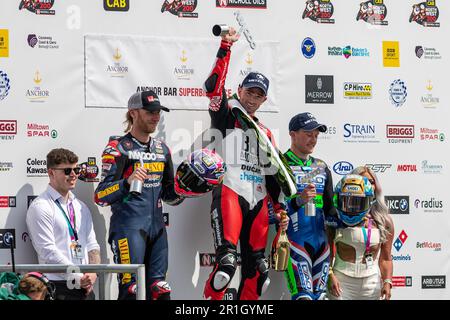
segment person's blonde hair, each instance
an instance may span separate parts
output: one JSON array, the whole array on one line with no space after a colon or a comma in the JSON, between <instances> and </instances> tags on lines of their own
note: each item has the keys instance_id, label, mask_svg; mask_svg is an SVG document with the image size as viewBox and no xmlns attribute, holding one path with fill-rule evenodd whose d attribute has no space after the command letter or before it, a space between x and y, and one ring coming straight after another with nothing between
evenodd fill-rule
<instances>
[{"instance_id":1,"label":"person's blonde hair","mask_svg":"<svg viewBox=\"0 0 450 320\"><path fill-rule=\"evenodd\" d=\"M387 241L387 237L390 233L387 227L387 219L389 219L389 210L385 203L382 188L377 176L376 175L373 170L368 167L364 166L359 166L352 171L351 174L364 175L362 174L367 173L372 177L375 182L375 201L370 210L370 214L376 223L380 231L380 236L382 244Z\"/></svg>"},{"instance_id":2,"label":"person's blonde hair","mask_svg":"<svg viewBox=\"0 0 450 320\"><path fill-rule=\"evenodd\" d=\"M126 130L125 128L124 132L127 133L132 130L131 129L133 124L133 118L131 116L130 110L128 110L125 116L126 120L122 123L126 125Z\"/></svg>"}]
</instances>

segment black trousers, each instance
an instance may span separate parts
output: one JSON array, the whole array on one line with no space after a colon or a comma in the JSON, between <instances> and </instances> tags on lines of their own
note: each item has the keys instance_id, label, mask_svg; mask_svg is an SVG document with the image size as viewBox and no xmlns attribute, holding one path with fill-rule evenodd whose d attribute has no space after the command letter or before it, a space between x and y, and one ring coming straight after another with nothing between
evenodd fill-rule
<instances>
[{"instance_id":1,"label":"black trousers","mask_svg":"<svg viewBox=\"0 0 450 320\"><path fill-rule=\"evenodd\" d=\"M67 286L67 282L65 281L52 281L55 285L56 290L55 291L55 299L58 300L95 300L95 295L93 291L86 295L86 290L82 288L78 289L69 289Z\"/></svg>"}]
</instances>

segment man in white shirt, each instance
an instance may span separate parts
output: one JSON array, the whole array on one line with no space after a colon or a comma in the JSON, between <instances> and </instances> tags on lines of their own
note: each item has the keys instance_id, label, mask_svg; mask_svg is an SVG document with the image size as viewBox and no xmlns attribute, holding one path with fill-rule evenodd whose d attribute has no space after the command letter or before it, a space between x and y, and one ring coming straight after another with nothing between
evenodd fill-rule
<instances>
[{"instance_id":1,"label":"man in white shirt","mask_svg":"<svg viewBox=\"0 0 450 320\"><path fill-rule=\"evenodd\" d=\"M75 188L80 169L77 165L78 157L72 151L60 148L51 150L47 156L47 168L50 181L47 189L32 202L27 213L26 221L33 245L37 253L40 264L63 264L67 265L86 264L100 264L100 248L97 242L89 209L82 201L78 200L71 191ZM93 286L98 276L94 273L76 273L71 275L50 273L46 275L56 286L56 300L94 300ZM71 281L75 277L75 284Z\"/></svg>"}]
</instances>

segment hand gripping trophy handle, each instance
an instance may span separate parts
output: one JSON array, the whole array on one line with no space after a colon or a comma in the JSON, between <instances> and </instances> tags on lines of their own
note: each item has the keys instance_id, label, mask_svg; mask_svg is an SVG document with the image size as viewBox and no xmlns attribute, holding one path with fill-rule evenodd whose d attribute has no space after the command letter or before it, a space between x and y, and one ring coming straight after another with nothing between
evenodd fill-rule
<instances>
[{"instance_id":1,"label":"hand gripping trophy handle","mask_svg":"<svg viewBox=\"0 0 450 320\"><path fill-rule=\"evenodd\" d=\"M212 29L213 35L219 37L219 36L221 37L228 34L230 29L230 28L228 25L224 24L216 24L218 25L214 25Z\"/></svg>"},{"instance_id":2,"label":"hand gripping trophy handle","mask_svg":"<svg viewBox=\"0 0 450 320\"><path fill-rule=\"evenodd\" d=\"M290 255L290 244L287 236L286 231L280 229L278 239L275 244L272 248L271 254L272 256L270 260L272 268L276 271L281 272L286 271L289 263ZM286 216L286 212L282 210L280 220L283 220Z\"/></svg>"}]
</instances>

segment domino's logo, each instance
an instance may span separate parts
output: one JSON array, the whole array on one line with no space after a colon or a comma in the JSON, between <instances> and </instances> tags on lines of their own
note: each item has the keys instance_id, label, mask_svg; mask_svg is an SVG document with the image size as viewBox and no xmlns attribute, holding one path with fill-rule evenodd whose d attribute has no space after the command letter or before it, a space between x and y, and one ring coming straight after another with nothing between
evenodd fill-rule
<instances>
[{"instance_id":1,"label":"domino's logo","mask_svg":"<svg viewBox=\"0 0 450 320\"><path fill-rule=\"evenodd\" d=\"M408 236L404 230L402 230L402 231L397 238L393 245L394 245L394 248L398 251L396 252L400 251L400 250L406 241L408 237Z\"/></svg>"}]
</instances>

